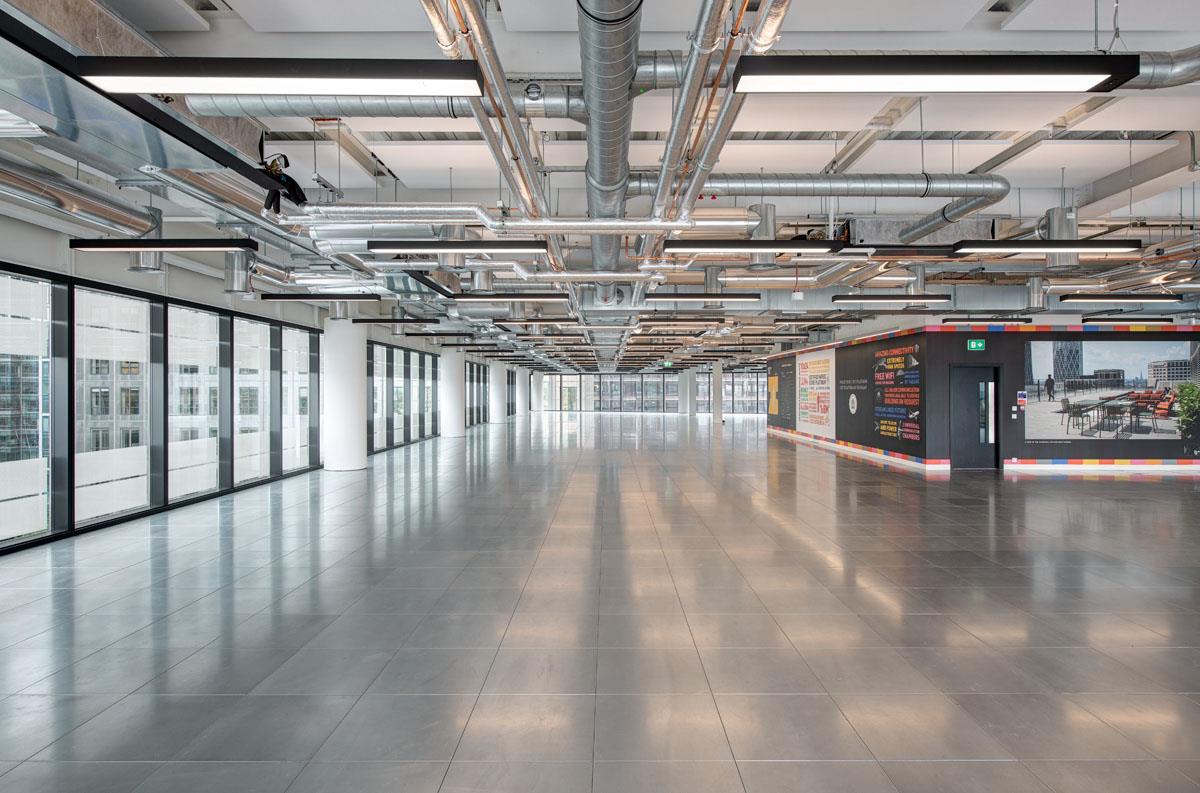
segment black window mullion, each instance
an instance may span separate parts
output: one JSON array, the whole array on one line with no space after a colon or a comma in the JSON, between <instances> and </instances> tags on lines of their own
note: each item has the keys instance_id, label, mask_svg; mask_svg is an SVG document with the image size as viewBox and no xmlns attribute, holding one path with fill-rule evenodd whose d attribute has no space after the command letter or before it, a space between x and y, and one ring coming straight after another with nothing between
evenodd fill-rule
<instances>
[{"instance_id":1,"label":"black window mullion","mask_svg":"<svg viewBox=\"0 0 1200 793\"><path fill-rule=\"evenodd\" d=\"M394 395L394 356L390 350L385 350L384 363L385 371L383 399L385 407L385 414L386 436L385 449L394 446L394 430L395 402Z\"/></svg>"},{"instance_id":2,"label":"black window mullion","mask_svg":"<svg viewBox=\"0 0 1200 793\"><path fill-rule=\"evenodd\" d=\"M218 365L219 377L218 422L219 429L218 438L218 482L220 491L227 491L233 487L234 475L233 467L234 461L234 382L233 361L234 357L233 334L233 315L220 315L218 324L219 332Z\"/></svg>"},{"instance_id":3,"label":"black window mullion","mask_svg":"<svg viewBox=\"0 0 1200 793\"><path fill-rule=\"evenodd\" d=\"M75 441L74 366L74 289L65 283L51 283L51 404L50 533L62 534L74 530L74 463Z\"/></svg>"},{"instance_id":4,"label":"black window mullion","mask_svg":"<svg viewBox=\"0 0 1200 793\"><path fill-rule=\"evenodd\" d=\"M283 363L282 340L282 325L270 324L270 409L269 422L270 428L269 441L270 445L269 466L269 476L277 477L283 474L283 418L284 408L282 394L282 373ZM294 401L298 395L290 394Z\"/></svg>"},{"instance_id":5,"label":"black window mullion","mask_svg":"<svg viewBox=\"0 0 1200 793\"><path fill-rule=\"evenodd\" d=\"M149 340L149 370L147 374L147 404L149 423L149 504L151 508L164 506L167 501L168 451L166 419L168 394L166 348L167 328L166 303L152 300L149 304L150 335Z\"/></svg>"},{"instance_id":6,"label":"black window mullion","mask_svg":"<svg viewBox=\"0 0 1200 793\"><path fill-rule=\"evenodd\" d=\"M309 345L308 355L309 367L308 408L309 456L309 465L314 467L319 465L321 457L320 446L320 417L321 413L320 392L320 335L315 333L308 333Z\"/></svg>"},{"instance_id":7,"label":"black window mullion","mask_svg":"<svg viewBox=\"0 0 1200 793\"><path fill-rule=\"evenodd\" d=\"M431 368L432 394L432 420L431 435L435 436L439 434L440 413L439 406L439 384L438 377L440 362L439 356L430 354Z\"/></svg>"},{"instance_id":8,"label":"black window mullion","mask_svg":"<svg viewBox=\"0 0 1200 793\"><path fill-rule=\"evenodd\" d=\"M369 342L366 346L366 396L368 408L366 429L368 453L374 452L374 420L375 410L374 375L374 345Z\"/></svg>"}]
</instances>

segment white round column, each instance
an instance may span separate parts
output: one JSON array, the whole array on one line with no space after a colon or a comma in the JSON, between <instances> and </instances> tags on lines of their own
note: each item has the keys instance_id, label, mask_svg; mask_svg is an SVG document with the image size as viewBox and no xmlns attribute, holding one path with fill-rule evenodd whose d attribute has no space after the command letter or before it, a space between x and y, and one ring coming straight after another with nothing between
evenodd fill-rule
<instances>
[{"instance_id":1,"label":"white round column","mask_svg":"<svg viewBox=\"0 0 1200 793\"><path fill-rule=\"evenodd\" d=\"M529 411L530 379L530 372L523 369L516 369L516 411L518 416L527 415Z\"/></svg>"},{"instance_id":2,"label":"white round column","mask_svg":"<svg viewBox=\"0 0 1200 793\"><path fill-rule=\"evenodd\" d=\"M531 375L530 390L531 388L531 412L542 412L543 408L542 402L544 373L540 372L533 372Z\"/></svg>"},{"instance_id":3,"label":"white round column","mask_svg":"<svg viewBox=\"0 0 1200 793\"><path fill-rule=\"evenodd\" d=\"M327 317L324 323L324 350L323 361L325 402L321 424L322 453L325 469L333 471L348 471L365 469L367 465L367 396L369 392L367 378L367 325L353 323L348 319L334 319Z\"/></svg>"},{"instance_id":4,"label":"white round column","mask_svg":"<svg viewBox=\"0 0 1200 793\"><path fill-rule=\"evenodd\" d=\"M465 354L448 348L440 348L438 393L439 411L439 432L442 437L463 437L465 433Z\"/></svg>"},{"instance_id":5,"label":"white round column","mask_svg":"<svg viewBox=\"0 0 1200 793\"><path fill-rule=\"evenodd\" d=\"M723 387L723 366L718 363L712 366L712 372L710 392L712 419L714 424L721 424L724 420Z\"/></svg>"},{"instance_id":6,"label":"white round column","mask_svg":"<svg viewBox=\"0 0 1200 793\"><path fill-rule=\"evenodd\" d=\"M507 368L503 363L493 362L487 368L489 380L488 391L489 412L488 410L489 423L504 423L508 421L507 410Z\"/></svg>"}]
</instances>

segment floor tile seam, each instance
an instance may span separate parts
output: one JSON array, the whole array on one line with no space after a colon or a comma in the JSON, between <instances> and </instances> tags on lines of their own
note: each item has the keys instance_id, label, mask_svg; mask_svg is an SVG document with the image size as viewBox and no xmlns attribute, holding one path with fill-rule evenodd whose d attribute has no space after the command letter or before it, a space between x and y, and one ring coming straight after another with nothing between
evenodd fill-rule
<instances>
[{"instance_id":1,"label":"floor tile seam","mask_svg":"<svg viewBox=\"0 0 1200 793\"><path fill-rule=\"evenodd\" d=\"M480 689L477 693L457 738L454 748L450 755L450 759L438 785L438 793L442 792L449 774L450 767L454 764L454 758L458 755L464 737L483 694L483 690L492 672L522 598L523 598L529 582L545 544L547 535L543 535L533 564L527 572L519 594L509 614L508 620L493 653L492 658L480 684ZM559 509L565 497L565 490L559 497L555 506L555 512ZM577 465L577 460L572 466L572 473ZM596 704L593 700L593 712ZM595 738L593 725L593 743ZM509 431L506 427L506 438Z\"/></svg>"},{"instance_id":2,"label":"floor tile seam","mask_svg":"<svg viewBox=\"0 0 1200 793\"><path fill-rule=\"evenodd\" d=\"M743 793L749 793L741 768L737 763L737 756L734 749L725 720L712 689L711 680L695 637L694 631L686 609L682 609L682 616L691 638L694 652L705 680L708 695L718 719L730 758L733 760L739 783L742 787ZM679 589L669 557L666 563L676 597L682 606ZM658 535L658 528L656 523L655 530ZM661 534L659 540L661 545Z\"/></svg>"}]
</instances>

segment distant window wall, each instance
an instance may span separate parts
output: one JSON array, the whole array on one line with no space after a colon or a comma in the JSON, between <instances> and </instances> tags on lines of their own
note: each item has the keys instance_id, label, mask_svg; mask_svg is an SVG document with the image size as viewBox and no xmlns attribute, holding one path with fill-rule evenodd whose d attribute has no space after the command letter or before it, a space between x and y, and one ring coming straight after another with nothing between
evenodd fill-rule
<instances>
[{"instance_id":1,"label":"distant window wall","mask_svg":"<svg viewBox=\"0 0 1200 793\"><path fill-rule=\"evenodd\" d=\"M594 375L544 374L542 382L542 391L533 398L541 400L542 410L553 411L655 412L677 413L679 406L679 375L675 373L645 373L641 374L604 374ZM724 375L724 410L729 413L765 414L767 409L766 373L757 371L729 372ZM697 413L711 412L711 373L697 373Z\"/></svg>"}]
</instances>

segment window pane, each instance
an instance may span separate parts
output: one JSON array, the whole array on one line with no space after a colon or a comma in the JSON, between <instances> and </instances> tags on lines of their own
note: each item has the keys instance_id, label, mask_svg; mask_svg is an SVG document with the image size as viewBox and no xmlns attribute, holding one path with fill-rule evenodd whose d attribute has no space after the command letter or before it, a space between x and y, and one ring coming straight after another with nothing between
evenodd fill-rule
<instances>
[{"instance_id":1,"label":"window pane","mask_svg":"<svg viewBox=\"0 0 1200 793\"><path fill-rule=\"evenodd\" d=\"M396 445L404 443L405 391L404 356L403 350L391 348L390 352L393 368L393 432L392 443Z\"/></svg>"},{"instance_id":2,"label":"window pane","mask_svg":"<svg viewBox=\"0 0 1200 793\"><path fill-rule=\"evenodd\" d=\"M664 375L664 410L668 412L678 411L679 401L678 381L680 376L673 374Z\"/></svg>"},{"instance_id":3,"label":"window pane","mask_svg":"<svg viewBox=\"0 0 1200 793\"><path fill-rule=\"evenodd\" d=\"M150 305L144 300L80 288L75 290L76 400L75 510L77 523L149 506L149 412L142 396L149 393ZM106 366L92 367L87 361L104 361Z\"/></svg>"},{"instance_id":4,"label":"window pane","mask_svg":"<svg viewBox=\"0 0 1200 793\"><path fill-rule=\"evenodd\" d=\"M643 376L643 411L650 412L661 412L663 408L662 398L663 396L663 384L662 375L649 374Z\"/></svg>"},{"instance_id":5,"label":"window pane","mask_svg":"<svg viewBox=\"0 0 1200 793\"><path fill-rule=\"evenodd\" d=\"M168 370L168 496L171 500L215 489L219 486L219 319L217 315L176 306L169 306L167 348Z\"/></svg>"},{"instance_id":6,"label":"window pane","mask_svg":"<svg viewBox=\"0 0 1200 793\"><path fill-rule=\"evenodd\" d=\"M561 410L568 411L576 411L580 409L579 400L579 375L562 375L561 402Z\"/></svg>"},{"instance_id":7,"label":"window pane","mask_svg":"<svg viewBox=\"0 0 1200 793\"><path fill-rule=\"evenodd\" d=\"M282 467L285 472L309 466L309 399L310 377L309 354L310 334L301 330L282 328L282 399L283 403L282 450Z\"/></svg>"},{"instance_id":8,"label":"window pane","mask_svg":"<svg viewBox=\"0 0 1200 793\"><path fill-rule=\"evenodd\" d=\"M423 410L424 415L423 430L423 437L429 437L433 435L434 388L433 369L433 355L424 355L423 384L423 397L424 401Z\"/></svg>"},{"instance_id":9,"label":"window pane","mask_svg":"<svg viewBox=\"0 0 1200 793\"><path fill-rule=\"evenodd\" d=\"M621 390L622 397L621 410L627 412L633 412L640 411L641 407L641 375L622 375L621 383L622 391Z\"/></svg>"},{"instance_id":10,"label":"window pane","mask_svg":"<svg viewBox=\"0 0 1200 793\"><path fill-rule=\"evenodd\" d=\"M270 476L270 328L267 324L246 320L234 319L234 393L235 397L234 438L234 484Z\"/></svg>"},{"instance_id":11,"label":"window pane","mask_svg":"<svg viewBox=\"0 0 1200 793\"><path fill-rule=\"evenodd\" d=\"M387 420L388 416L386 395L387 379L386 374L387 348L381 345L369 345L372 352L372 411L373 425L372 450L386 449L388 445L387 428Z\"/></svg>"},{"instance_id":12,"label":"window pane","mask_svg":"<svg viewBox=\"0 0 1200 793\"><path fill-rule=\"evenodd\" d=\"M50 344L50 287L48 283L0 274L0 499L3 503L4 518L0 523L0 541L49 532L50 428L51 349Z\"/></svg>"}]
</instances>

